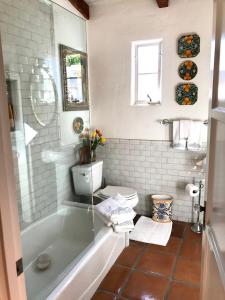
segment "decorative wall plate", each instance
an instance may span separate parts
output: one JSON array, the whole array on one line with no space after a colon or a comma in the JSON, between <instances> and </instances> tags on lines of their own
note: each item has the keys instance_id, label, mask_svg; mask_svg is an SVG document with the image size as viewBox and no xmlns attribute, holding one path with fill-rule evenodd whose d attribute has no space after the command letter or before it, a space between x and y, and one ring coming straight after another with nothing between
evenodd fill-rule
<instances>
[{"instance_id":1,"label":"decorative wall plate","mask_svg":"<svg viewBox=\"0 0 225 300\"><path fill-rule=\"evenodd\" d=\"M176 102L180 105L193 105L198 99L198 87L194 84L190 83L187 83L183 84L178 84L176 88Z\"/></svg>"},{"instance_id":2,"label":"decorative wall plate","mask_svg":"<svg viewBox=\"0 0 225 300\"><path fill-rule=\"evenodd\" d=\"M185 80L189 80L193 79L196 75L198 71L197 65L192 61L188 60L180 64L179 68L178 69L178 73L181 78Z\"/></svg>"},{"instance_id":3,"label":"decorative wall plate","mask_svg":"<svg viewBox=\"0 0 225 300\"><path fill-rule=\"evenodd\" d=\"M80 117L78 117L74 119L73 124L73 129L75 133L79 134L83 131L84 127L84 122L82 118Z\"/></svg>"},{"instance_id":4,"label":"decorative wall plate","mask_svg":"<svg viewBox=\"0 0 225 300\"><path fill-rule=\"evenodd\" d=\"M195 34L185 34L187 35L182 35L178 40L178 55L182 58L187 58L194 57L198 55L200 51L200 39L199 35Z\"/></svg>"}]
</instances>

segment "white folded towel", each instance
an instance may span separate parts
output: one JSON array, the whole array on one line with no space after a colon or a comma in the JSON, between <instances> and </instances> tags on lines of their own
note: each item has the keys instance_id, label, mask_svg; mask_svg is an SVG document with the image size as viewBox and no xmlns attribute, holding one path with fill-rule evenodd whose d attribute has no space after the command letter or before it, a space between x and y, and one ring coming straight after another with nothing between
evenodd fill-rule
<instances>
[{"instance_id":1,"label":"white folded towel","mask_svg":"<svg viewBox=\"0 0 225 300\"><path fill-rule=\"evenodd\" d=\"M205 135L204 131L206 126L204 125L202 121L192 121L191 123L189 136L188 139L188 150L196 151L201 149L204 138L205 140Z\"/></svg>"},{"instance_id":2,"label":"white folded towel","mask_svg":"<svg viewBox=\"0 0 225 300\"><path fill-rule=\"evenodd\" d=\"M179 150L186 150L187 138L185 138L188 131L186 126L184 125L186 124L181 121L173 121L173 148L175 148Z\"/></svg>"},{"instance_id":3,"label":"white folded towel","mask_svg":"<svg viewBox=\"0 0 225 300\"><path fill-rule=\"evenodd\" d=\"M112 225L115 232L128 232L132 231L135 227L133 221L134 220L131 220L124 222L120 224L115 225L115 224Z\"/></svg>"},{"instance_id":4,"label":"white folded towel","mask_svg":"<svg viewBox=\"0 0 225 300\"><path fill-rule=\"evenodd\" d=\"M180 126L179 135L180 140L187 140L190 136L190 131L192 123L192 121L190 120L180 120L179 123Z\"/></svg>"},{"instance_id":5,"label":"white folded towel","mask_svg":"<svg viewBox=\"0 0 225 300\"><path fill-rule=\"evenodd\" d=\"M125 204L126 200L123 196L119 195L122 197L111 198L107 199L95 206L95 209L104 216L104 217L108 222L107 224L111 223L116 224L120 224L124 222L129 220L133 220L136 214L134 210L133 209L129 207L125 207Z\"/></svg>"},{"instance_id":6,"label":"white folded towel","mask_svg":"<svg viewBox=\"0 0 225 300\"><path fill-rule=\"evenodd\" d=\"M201 141L202 145L206 145L207 144L208 136L208 128L207 124L205 124L203 123L201 135Z\"/></svg>"},{"instance_id":7,"label":"white folded towel","mask_svg":"<svg viewBox=\"0 0 225 300\"><path fill-rule=\"evenodd\" d=\"M166 246L171 234L172 228L172 222L165 223L161 223L153 221L152 219L144 216L142 216L137 222L135 226L135 228L130 234L130 239L133 240L142 242L146 243L162 245L162 246Z\"/></svg>"},{"instance_id":8,"label":"white folded towel","mask_svg":"<svg viewBox=\"0 0 225 300\"><path fill-rule=\"evenodd\" d=\"M207 141L206 140L206 131L205 126L202 121L182 120L178 121L173 121L173 147L179 150L189 150L196 151L201 150L202 144Z\"/></svg>"}]
</instances>

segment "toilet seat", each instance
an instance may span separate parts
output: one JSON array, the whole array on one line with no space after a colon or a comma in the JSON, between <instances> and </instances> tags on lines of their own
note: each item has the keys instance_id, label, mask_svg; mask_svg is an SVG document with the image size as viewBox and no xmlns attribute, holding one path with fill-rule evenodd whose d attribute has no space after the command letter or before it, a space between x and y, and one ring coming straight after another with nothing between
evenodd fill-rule
<instances>
[{"instance_id":1,"label":"toilet seat","mask_svg":"<svg viewBox=\"0 0 225 300\"><path fill-rule=\"evenodd\" d=\"M95 195L101 199L104 200L115 196L119 193L121 195L125 198L126 198L128 202L128 206L132 208L136 206L139 201L137 192L134 189L126 187L116 186L107 186L107 187L101 190L97 191Z\"/></svg>"},{"instance_id":2,"label":"toilet seat","mask_svg":"<svg viewBox=\"0 0 225 300\"><path fill-rule=\"evenodd\" d=\"M134 189L126 187L118 186L107 186L107 187L101 190L100 192L103 196L107 197L107 198L116 196L118 193L124 197L130 199L128 198L133 198L137 196L137 192Z\"/></svg>"}]
</instances>

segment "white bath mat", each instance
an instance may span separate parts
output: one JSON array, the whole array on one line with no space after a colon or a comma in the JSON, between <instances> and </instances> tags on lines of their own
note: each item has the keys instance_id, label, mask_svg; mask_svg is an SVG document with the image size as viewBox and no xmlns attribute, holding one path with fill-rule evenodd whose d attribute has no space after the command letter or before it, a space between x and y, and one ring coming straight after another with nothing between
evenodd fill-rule
<instances>
[{"instance_id":1,"label":"white bath mat","mask_svg":"<svg viewBox=\"0 0 225 300\"><path fill-rule=\"evenodd\" d=\"M172 222L166 223L161 223L155 222L150 218L142 216L138 221L135 226L135 228L130 234L130 239L132 240L153 244L157 244L165 247L170 237L172 229Z\"/></svg>"}]
</instances>

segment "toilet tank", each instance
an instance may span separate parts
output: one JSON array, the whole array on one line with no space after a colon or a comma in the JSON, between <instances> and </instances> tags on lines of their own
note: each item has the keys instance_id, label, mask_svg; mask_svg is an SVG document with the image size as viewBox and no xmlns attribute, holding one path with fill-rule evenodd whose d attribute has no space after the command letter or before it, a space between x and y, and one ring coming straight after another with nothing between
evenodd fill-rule
<instances>
[{"instance_id":1,"label":"toilet tank","mask_svg":"<svg viewBox=\"0 0 225 300\"><path fill-rule=\"evenodd\" d=\"M73 180L75 191L77 195L90 195L100 188L102 183L102 177L103 161L96 161L98 162L93 162L89 164L81 165L77 165L71 168L72 172Z\"/></svg>"}]
</instances>

